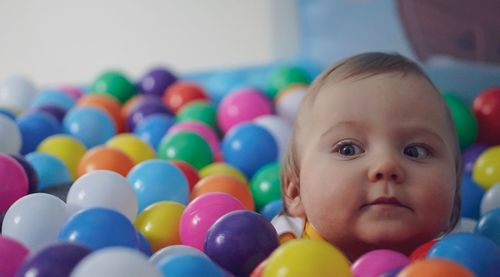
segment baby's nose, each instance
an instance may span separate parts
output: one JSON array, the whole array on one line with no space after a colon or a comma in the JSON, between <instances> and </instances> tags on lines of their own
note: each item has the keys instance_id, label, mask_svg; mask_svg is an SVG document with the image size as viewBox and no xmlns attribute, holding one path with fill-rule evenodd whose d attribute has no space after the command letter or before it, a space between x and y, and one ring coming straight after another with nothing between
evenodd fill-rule
<instances>
[{"instance_id":1,"label":"baby's nose","mask_svg":"<svg viewBox=\"0 0 500 277\"><path fill-rule=\"evenodd\" d=\"M400 164L394 159L388 157L382 159L378 161L369 169L368 176L369 180L374 183L377 182L382 181L398 183L402 183L404 180L404 172Z\"/></svg>"}]
</instances>

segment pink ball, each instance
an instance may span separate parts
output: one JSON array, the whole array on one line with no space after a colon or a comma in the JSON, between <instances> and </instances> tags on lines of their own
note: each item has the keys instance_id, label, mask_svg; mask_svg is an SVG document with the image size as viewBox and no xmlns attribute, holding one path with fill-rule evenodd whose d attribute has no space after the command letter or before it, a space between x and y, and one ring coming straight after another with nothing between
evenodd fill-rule
<instances>
[{"instance_id":1,"label":"pink ball","mask_svg":"<svg viewBox=\"0 0 500 277\"><path fill-rule=\"evenodd\" d=\"M205 139L208 143L211 149L214 156L216 156L220 151L219 141L218 140L217 135L213 129L208 125L201 122L193 121L186 121L175 124L168 130L168 134L173 134L182 131L190 131L196 133Z\"/></svg>"},{"instance_id":2,"label":"pink ball","mask_svg":"<svg viewBox=\"0 0 500 277\"><path fill-rule=\"evenodd\" d=\"M13 158L5 154L0 154L0 213L5 212L15 201L24 196L28 193L28 178L22 166Z\"/></svg>"},{"instance_id":3,"label":"pink ball","mask_svg":"<svg viewBox=\"0 0 500 277\"><path fill-rule=\"evenodd\" d=\"M244 88L242 89L238 89L232 92L227 96L223 98L218 108L217 117L218 124L222 131L225 133L234 126L240 123L251 121L259 116L272 114L272 102L262 93L258 90L250 88Z\"/></svg>"},{"instance_id":4,"label":"pink ball","mask_svg":"<svg viewBox=\"0 0 500 277\"><path fill-rule=\"evenodd\" d=\"M66 86L61 86L59 89L66 94L70 96L75 100L77 100L81 98L84 94L84 93L80 88L72 86L64 85Z\"/></svg>"},{"instance_id":5,"label":"pink ball","mask_svg":"<svg viewBox=\"0 0 500 277\"><path fill-rule=\"evenodd\" d=\"M380 249L366 253L357 259L351 267L351 272L352 270L354 276L359 277L377 277L391 270L404 267L410 263L410 261L408 257L398 252L392 250L384 249Z\"/></svg>"},{"instance_id":6,"label":"pink ball","mask_svg":"<svg viewBox=\"0 0 500 277\"><path fill-rule=\"evenodd\" d=\"M29 252L25 246L13 239L0 235L0 276L15 276L16 272L21 265L24 260L27 256Z\"/></svg>"},{"instance_id":7,"label":"pink ball","mask_svg":"<svg viewBox=\"0 0 500 277\"><path fill-rule=\"evenodd\" d=\"M194 247L203 251L205 239L208 230L217 219L232 211L239 210L245 210L245 208L239 200L228 194L220 192L210 192L202 195L196 198L188 204L183 213L180 220L179 232L182 244Z\"/></svg>"}]
</instances>

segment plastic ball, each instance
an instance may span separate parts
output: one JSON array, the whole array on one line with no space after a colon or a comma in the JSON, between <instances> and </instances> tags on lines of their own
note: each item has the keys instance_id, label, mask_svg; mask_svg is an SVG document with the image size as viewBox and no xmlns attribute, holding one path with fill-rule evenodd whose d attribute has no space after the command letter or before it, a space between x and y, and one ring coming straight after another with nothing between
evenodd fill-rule
<instances>
[{"instance_id":1,"label":"plastic ball","mask_svg":"<svg viewBox=\"0 0 500 277\"><path fill-rule=\"evenodd\" d=\"M213 192L223 192L228 194L234 197L240 201L244 206L248 210L254 211L255 207L254 201L248 185L235 178L231 176L220 174L216 174L201 179L194 187L191 193L191 199L195 198L206 193Z\"/></svg>"},{"instance_id":2,"label":"plastic ball","mask_svg":"<svg viewBox=\"0 0 500 277\"><path fill-rule=\"evenodd\" d=\"M410 262L409 258L402 254L398 252L392 250L384 249L379 249L368 252L364 254L360 257L352 264L351 269L355 276L366 277L376 277L383 273L396 268L400 268L405 266L409 264Z\"/></svg>"},{"instance_id":3,"label":"plastic ball","mask_svg":"<svg viewBox=\"0 0 500 277\"><path fill-rule=\"evenodd\" d=\"M68 193L66 203L78 209L82 209L100 207L112 209L124 215L132 222L136 218L138 207L138 201L135 192L130 185L127 179L121 175L112 171L106 170L97 170L88 173L77 179L72 185Z\"/></svg>"},{"instance_id":4,"label":"plastic ball","mask_svg":"<svg viewBox=\"0 0 500 277\"><path fill-rule=\"evenodd\" d=\"M200 179L198 172L194 167L187 163L182 161L172 160L171 162L180 169L186 178L188 182L189 187L189 191L193 191L192 190L195 185Z\"/></svg>"},{"instance_id":5,"label":"plastic ball","mask_svg":"<svg viewBox=\"0 0 500 277\"><path fill-rule=\"evenodd\" d=\"M500 207L490 211L481 216L476 227L474 232L495 242L498 247L500 247Z\"/></svg>"},{"instance_id":6,"label":"plastic ball","mask_svg":"<svg viewBox=\"0 0 500 277\"><path fill-rule=\"evenodd\" d=\"M470 176L465 175L462 179L461 194L462 197L461 202L461 217L466 217L474 219L479 219L480 213L480 207L484 192L483 188L478 185L478 184L474 182Z\"/></svg>"},{"instance_id":7,"label":"plastic ball","mask_svg":"<svg viewBox=\"0 0 500 277\"><path fill-rule=\"evenodd\" d=\"M28 194L33 193L38 191L39 184L39 180L37 174L37 173L34 168L26 158L20 155L17 155L12 154L8 155L10 156L16 160L22 167L28 179ZM69 177L69 172L68 175Z\"/></svg>"},{"instance_id":8,"label":"plastic ball","mask_svg":"<svg viewBox=\"0 0 500 277\"><path fill-rule=\"evenodd\" d=\"M68 213L65 203L57 197L43 193L34 193L21 198L10 207L5 215L2 226L2 234L13 238L22 243L31 250L41 247L56 241L58 236L59 229L61 228L68 218Z\"/></svg>"},{"instance_id":9,"label":"plastic ball","mask_svg":"<svg viewBox=\"0 0 500 277\"><path fill-rule=\"evenodd\" d=\"M70 96L59 90L47 89L48 90L43 90L38 93L33 100L32 105L34 107L45 105L54 105L59 107L67 111L75 106L75 100Z\"/></svg>"},{"instance_id":10,"label":"plastic ball","mask_svg":"<svg viewBox=\"0 0 500 277\"><path fill-rule=\"evenodd\" d=\"M130 184L136 193L138 201L138 211L140 212L150 205L162 201L175 201L185 205L188 201L189 197L189 186L186 178L180 169L170 162L162 160L155 159L153 160L145 161L135 166L129 173L127 177Z\"/></svg>"},{"instance_id":11,"label":"plastic ball","mask_svg":"<svg viewBox=\"0 0 500 277\"><path fill-rule=\"evenodd\" d=\"M23 245L17 241L6 236L0 235L0 276L15 276L16 273L29 253L29 250Z\"/></svg>"},{"instance_id":12,"label":"plastic ball","mask_svg":"<svg viewBox=\"0 0 500 277\"><path fill-rule=\"evenodd\" d=\"M11 111L6 108L4 108L0 106L0 114L6 116L11 119L14 120L16 119L16 115Z\"/></svg>"},{"instance_id":13,"label":"plastic ball","mask_svg":"<svg viewBox=\"0 0 500 277\"><path fill-rule=\"evenodd\" d=\"M461 99L454 95L447 93L443 95L451 114L451 118L452 117L459 140L461 150L471 145L476 139L478 131L478 127L477 122L470 108Z\"/></svg>"},{"instance_id":14,"label":"plastic ball","mask_svg":"<svg viewBox=\"0 0 500 277\"><path fill-rule=\"evenodd\" d=\"M134 130L134 134L142 140L149 144L153 149L153 150L157 151L162 138L164 137L167 132L175 123L174 118L168 115L160 114L155 114L149 116L139 123Z\"/></svg>"},{"instance_id":15,"label":"plastic ball","mask_svg":"<svg viewBox=\"0 0 500 277\"><path fill-rule=\"evenodd\" d=\"M137 249L138 243L135 228L126 216L116 211L106 208L89 208L80 211L71 216L68 221L64 224L60 230L58 238L62 241L66 241L81 244L93 250L98 250L109 247L127 247Z\"/></svg>"},{"instance_id":16,"label":"plastic ball","mask_svg":"<svg viewBox=\"0 0 500 277\"><path fill-rule=\"evenodd\" d=\"M152 250L149 242L146 238L141 232L137 231L136 232L138 239L138 250L141 252L145 255L149 257L152 255Z\"/></svg>"},{"instance_id":17,"label":"plastic ball","mask_svg":"<svg viewBox=\"0 0 500 277\"><path fill-rule=\"evenodd\" d=\"M414 250L409 257L412 262L415 261L423 259L425 259L429 251L437 242L437 240L431 240L421 245Z\"/></svg>"},{"instance_id":18,"label":"plastic ball","mask_svg":"<svg viewBox=\"0 0 500 277\"><path fill-rule=\"evenodd\" d=\"M292 133L292 125L287 120L282 117L274 115L264 115L266 116L261 116L255 119L254 123L263 127L273 136L278 145L279 154L278 156L280 161L282 160L287 150L289 141L291 137Z\"/></svg>"},{"instance_id":19,"label":"plastic ball","mask_svg":"<svg viewBox=\"0 0 500 277\"><path fill-rule=\"evenodd\" d=\"M245 184L248 183L248 180L242 172L238 169L226 163L222 162L217 162L208 165L202 168L199 172L199 174L200 178L204 178L210 176L210 175L221 174L232 176L236 178Z\"/></svg>"},{"instance_id":20,"label":"plastic ball","mask_svg":"<svg viewBox=\"0 0 500 277\"><path fill-rule=\"evenodd\" d=\"M158 151L158 157L167 160L180 160L188 163L195 167L198 170L213 162L213 158L212 151L207 141L197 134L192 132L181 131L164 137L160 143Z\"/></svg>"},{"instance_id":21,"label":"plastic ball","mask_svg":"<svg viewBox=\"0 0 500 277\"><path fill-rule=\"evenodd\" d=\"M283 201L281 198L272 201L265 205L259 212L261 214L267 219L270 221L283 210Z\"/></svg>"},{"instance_id":22,"label":"plastic ball","mask_svg":"<svg viewBox=\"0 0 500 277\"><path fill-rule=\"evenodd\" d=\"M28 182L28 178L23 168L15 159L8 155L0 153L0 213L4 212L15 202L19 199L27 194L29 189Z\"/></svg>"},{"instance_id":23,"label":"plastic ball","mask_svg":"<svg viewBox=\"0 0 500 277\"><path fill-rule=\"evenodd\" d=\"M496 184L486 191L481 202L481 214L483 214L487 213L487 212L497 208L500 208L500 183Z\"/></svg>"},{"instance_id":24,"label":"plastic ball","mask_svg":"<svg viewBox=\"0 0 500 277\"><path fill-rule=\"evenodd\" d=\"M278 157L278 146L275 140L269 132L262 127L252 123L242 123L231 130L224 138L222 144L222 151L226 162L238 168L249 178L264 165L277 161Z\"/></svg>"},{"instance_id":25,"label":"plastic ball","mask_svg":"<svg viewBox=\"0 0 500 277\"><path fill-rule=\"evenodd\" d=\"M69 171L66 165L58 158L50 154L38 152L33 152L25 156L27 160L33 168L37 176L39 182L37 191L43 190L49 187L55 186L71 182L71 176Z\"/></svg>"},{"instance_id":26,"label":"plastic ball","mask_svg":"<svg viewBox=\"0 0 500 277\"><path fill-rule=\"evenodd\" d=\"M206 124L216 131L220 130L218 126L216 116L217 112L215 106L209 102L203 101L193 101L181 108L176 115L177 122L192 121L198 121Z\"/></svg>"},{"instance_id":27,"label":"plastic ball","mask_svg":"<svg viewBox=\"0 0 500 277\"><path fill-rule=\"evenodd\" d=\"M33 100L37 93L37 91L33 83L28 79L22 76L13 75L0 82L0 107L3 107L12 110L17 114L21 113L25 111L30 107Z\"/></svg>"},{"instance_id":28,"label":"plastic ball","mask_svg":"<svg viewBox=\"0 0 500 277\"><path fill-rule=\"evenodd\" d=\"M232 71L228 71L218 72L212 75L208 80L206 84L207 88L207 92L210 98L216 106L218 105L222 99L232 91L236 89L244 86L245 82L245 77L242 73L230 70Z\"/></svg>"},{"instance_id":29,"label":"plastic ball","mask_svg":"<svg viewBox=\"0 0 500 277\"><path fill-rule=\"evenodd\" d=\"M77 170L79 163L81 159L84 155L86 151L86 147L80 142L76 139L67 135L54 135L47 138L41 142L37 148L37 151L44 153L50 154L58 158L65 164L69 171L71 176L72 180L76 179L77 175Z\"/></svg>"},{"instance_id":30,"label":"plastic ball","mask_svg":"<svg viewBox=\"0 0 500 277\"><path fill-rule=\"evenodd\" d=\"M166 90L172 86L177 80L177 77L170 71L165 68L159 67L151 69L140 79L138 83L138 87L141 93L147 95L153 95L158 97L162 97Z\"/></svg>"},{"instance_id":31,"label":"plastic ball","mask_svg":"<svg viewBox=\"0 0 500 277\"><path fill-rule=\"evenodd\" d=\"M151 96L144 98L135 105L130 111L127 116L127 122L126 120L128 130L135 130L137 125L148 117L155 114L172 115L170 110L163 104L159 98Z\"/></svg>"},{"instance_id":32,"label":"plastic ball","mask_svg":"<svg viewBox=\"0 0 500 277\"><path fill-rule=\"evenodd\" d=\"M152 255L149 260L152 264L158 265L159 262L165 258L172 256L187 254L191 255L195 255L206 256L202 251L193 247L184 245L172 245L163 248L159 250Z\"/></svg>"},{"instance_id":33,"label":"plastic ball","mask_svg":"<svg viewBox=\"0 0 500 277\"><path fill-rule=\"evenodd\" d=\"M100 109L108 114L114 122L117 133L125 131L125 123L122 119L120 112L121 110L120 103L116 99L111 96L104 94L93 94L89 95L86 95L79 99L77 103L76 102L77 107L94 107Z\"/></svg>"},{"instance_id":34,"label":"plastic ball","mask_svg":"<svg viewBox=\"0 0 500 277\"><path fill-rule=\"evenodd\" d=\"M123 104L120 111L120 116L123 122L126 123L126 122L131 110L138 104L148 97L148 96L140 94L137 94L132 97L124 103L121 104ZM126 131L130 131L127 127L125 123L125 127Z\"/></svg>"},{"instance_id":35,"label":"plastic ball","mask_svg":"<svg viewBox=\"0 0 500 277\"><path fill-rule=\"evenodd\" d=\"M204 252L213 260L221 266L237 276L248 276L254 268L270 255L279 245L278 237L273 225L258 213L247 211L234 211L225 215L215 222L209 230L206 237L204 248Z\"/></svg>"},{"instance_id":36,"label":"plastic ball","mask_svg":"<svg viewBox=\"0 0 500 277\"><path fill-rule=\"evenodd\" d=\"M106 94L111 96L118 100L122 104L132 97L136 94L136 88L123 73L117 71L109 70L101 74L96 78L91 87L91 94L97 93L98 94Z\"/></svg>"},{"instance_id":37,"label":"plastic ball","mask_svg":"<svg viewBox=\"0 0 500 277\"><path fill-rule=\"evenodd\" d=\"M250 185L250 189L255 203L256 209L259 211L266 205L270 202L277 199L281 198L280 171L280 165L277 163L271 163L261 168L256 172L252 178Z\"/></svg>"},{"instance_id":38,"label":"plastic ball","mask_svg":"<svg viewBox=\"0 0 500 277\"><path fill-rule=\"evenodd\" d=\"M209 126L201 122L195 121L185 121L174 125L168 130L167 135L175 134L182 131L193 132L199 135L206 140L210 147L212 151L214 158L220 151L219 141L216 132Z\"/></svg>"},{"instance_id":39,"label":"plastic ball","mask_svg":"<svg viewBox=\"0 0 500 277\"><path fill-rule=\"evenodd\" d=\"M7 116L0 113L0 133L2 134L0 137L0 153L18 154L21 150L22 146L22 134L16 122Z\"/></svg>"},{"instance_id":40,"label":"plastic ball","mask_svg":"<svg viewBox=\"0 0 500 277\"><path fill-rule=\"evenodd\" d=\"M473 180L483 187L484 189L488 189L494 184L500 181L500 159L497 157L500 157L500 146L493 146L484 151L478 158L474 166L473 171Z\"/></svg>"},{"instance_id":41,"label":"plastic ball","mask_svg":"<svg viewBox=\"0 0 500 277\"><path fill-rule=\"evenodd\" d=\"M325 241L313 239L300 239L298 240L293 240L282 245L278 249L274 251L268 259L267 265L263 273L263 277L284 276L282 277L301 276L330 276L349 277L353 276L350 270L350 264L346 257L336 248Z\"/></svg>"},{"instance_id":42,"label":"plastic ball","mask_svg":"<svg viewBox=\"0 0 500 277\"><path fill-rule=\"evenodd\" d=\"M496 276L500 270L500 248L492 241L484 237L468 233L457 233L445 237L439 241L433 246L428 255L428 258L441 258L453 261L458 263L465 267L477 276L491 277Z\"/></svg>"},{"instance_id":43,"label":"plastic ball","mask_svg":"<svg viewBox=\"0 0 500 277\"><path fill-rule=\"evenodd\" d=\"M179 81L169 86L162 98L164 104L175 114L183 107L189 103L193 101L202 100L207 101L208 99L204 90L198 85L196 83L184 81Z\"/></svg>"},{"instance_id":44,"label":"plastic ball","mask_svg":"<svg viewBox=\"0 0 500 277\"><path fill-rule=\"evenodd\" d=\"M209 229L215 221L224 215L232 211L241 210L245 209L243 205L239 200L228 194L219 192L210 192L196 198L188 204L181 217L179 229L180 237L183 244L186 245L191 246L203 251L205 238Z\"/></svg>"},{"instance_id":45,"label":"plastic ball","mask_svg":"<svg viewBox=\"0 0 500 277\"><path fill-rule=\"evenodd\" d=\"M98 146L93 148L86 152L80 161L77 173L78 177L90 172L97 170L110 170L120 174L123 176L127 176L128 172L134 167L134 163L127 154L122 151L118 149L106 146Z\"/></svg>"},{"instance_id":46,"label":"plastic ball","mask_svg":"<svg viewBox=\"0 0 500 277\"><path fill-rule=\"evenodd\" d=\"M62 242L57 242L59 243L52 244L37 251L27 259L23 263L16 274L16 276L27 276L40 277L45 276L62 277L69 276L76 265L84 258L91 253L91 250L81 245L72 243Z\"/></svg>"},{"instance_id":47,"label":"plastic ball","mask_svg":"<svg viewBox=\"0 0 500 277\"><path fill-rule=\"evenodd\" d=\"M286 119L291 123L293 123L298 112L301 103L303 99L307 92L307 86L303 85L291 85L282 90L275 99L276 114Z\"/></svg>"},{"instance_id":48,"label":"plastic ball","mask_svg":"<svg viewBox=\"0 0 500 277\"><path fill-rule=\"evenodd\" d=\"M472 174L474 164L481 153L485 151L488 147L489 146L481 145L473 145L463 151L462 156L463 169L465 174Z\"/></svg>"},{"instance_id":49,"label":"plastic ball","mask_svg":"<svg viewBox=\"0 0 500 277\"><path fill-rule=\"evenodd\" d=\"M72 277L105 276L111 276L132 277L137 276L162 277L162 275L159 271L153 264L149 263L146 256L139 252L134 250L121 247L116 247L94 252L83 259L75 268L71 274Z\"/></svg>"},{"instance_id":50,"label":"plastic ball","mask_svg":"<svg viewBox=\"0 0 500 277\"><path fill-rule=\"evenodd\" d=\"M55 118L59 124L62 124L64 118L67 112L66 110L56 105L48 104L44 105L38 106L32 109L33 112L41 112L51 116Z\"/></svg>"},{"instance_id":51,"label":"plastic ball","mask_svg":"<svg viewBox=\"0 0 500 277\"><path fill-rule=\"evenodd\" d=\"M429 259L427 260L423 260L417 261L411 264L398 273L397 277L409 277L432 276L443 276L466 277L474 277L473 273L463 266L455 262L442 259Z\"/></svg>"},{"instance_id":52,"label":"plastic ball","mask_svg":"<svg viewBox=\"0 0 500 277\"><path fill-rule=\"evenodd\" d=\"M156 157L155 153L152 147L142 140L134 135L129 133L124 133L115 136L106 142L106 146L118 149L122 151L127 154L134 163L134 164L138 164L144 161L152 159Z\"/></svg>"},{"instance_id":53,"label":"plastic ball","mask_svg":"<svg viewBox=\"0 0 500 277\"><path fill-rule=\"evenodd\" d=\"M65 133L66 133L76 138L84 144L88 148L103 144L116 134L115 124L107 113L97 108L91 107L81 107L70 110L65 117L63 123Z\"/></svg>"},{"instance_id":54,"label":"plastic ball","mask_svg":"<svg viewBox=\"0 0 500 277\"><path fill-rule=\"evenodd\" d=\"M238 124L245 122L251 121L256 118L263 115L270 115L272 112L272 103L263 93L258 90L250 88L243 88L234 91L230 94L223 98L219 105L217 112L217 121L219 126L223 133L225 133Z\"/></svg>"},{"instance_id":55,"label":"plastic ball","mask_svg":"<svg viewBox=\"0 0 500 277\"><path fill-rule=\"evenodd\" d=\"M473 112L477 120L478 126L478 133L477 142L492 145L500 144L500 121L497 119L500 118L500 87L493 87L482 92L473 100L472 107Z\"/></svg>"},{"instance_id":56,"label":"plastic ball","mask_svg":"<svg viewBox=\"0 0 500 277\"><path fill-rule=\"evenodd\" d=\"M53 117L45 113L39 112L35 112L27 114L21 116L17 119L17 123L22 136L22 141L21 154L25 155L34 151L42 141L48 137L59 133L62 131L61 124Z\"/></svg>"},{"instance_id":57,"label":"plastic ball","mask_svg":"<svg viewBox=\"0 0 500 277\"><path fill-rule=\"evenodd\" d=\"M65 93L73 98L73 99L78 100L82 97L85 93L82 88L70 85L64 85L57 88L59 89L59 90Z\"/></svg>"},{"instance_id":58,"label":"plastic ball","mask_svg":"<svg viewBox=\"0 0 500 277\"><path fill-rule=\"evenodd\" d=\"M206 256L189 254L181 254L179 255L171 256L163 259L159 262L157 266L160 270L164 276L195 276L218 277L225 277L225 275L221 268L213 262Z\"/></svg>"},{"instance_id":59,"label":"plastic ball","mask_svg":"<svg viewBox=\"0 0 500 277\"><path fill-rule=\"evenodd\" d=\"M477 220L469 218L463 217L461 218L460 218L457 224L451 232L451 234L458 233L473 233L474 230L477 224Z\"/></svg>"},{"instance_id":60,"label":"plastic ball","mask_svg":"<svg viewBox=\"0 0 500 277\"><path fill-rule=\"evenodd\" d=\"M279 91L286 87L291 85L296 84L308 85L310 81L310 77L306 71L301 68L293 66L282 66L272 71L269 77L269 86L266 92L271 99L275 98Z\"/></svg>"},{"instance_id":61,"label":"plastic ball","mask_svg":"<svg viewBox=\"0 0 500 277\"><path fill-rule=\"evenodd\" d=\"M171 245L180 244L179 225L180 219L185 207L185 206L177 202L167 201L162 201L150 205L139 214L135 222L136 227L146 238L149 242L153 253L163 248Z\"/></svg>"}]
</instances>

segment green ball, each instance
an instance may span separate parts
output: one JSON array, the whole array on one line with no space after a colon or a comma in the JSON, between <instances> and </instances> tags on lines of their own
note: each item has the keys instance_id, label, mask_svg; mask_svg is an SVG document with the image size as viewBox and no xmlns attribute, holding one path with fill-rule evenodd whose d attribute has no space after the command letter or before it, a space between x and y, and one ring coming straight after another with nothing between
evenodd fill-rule
<instances>
[{"instance_id":1,"label":"green ball","mask_svg":"<svg viewBox=\"0 0 500 277\"><path fill-rule=\"evenodd\" d=\"M118 71L109 70L105 72L98 76L94 82L91 87L91 93L102 94L107 94L113 97L118 100L122 104L124 103L138 92L135 87L124 74Z\"/></svg>"},{"instance_id":2,"label":"green ball","mask_svg":"<svg viewBox=\"0 0 500 277\"><path fill-rule=\"evenodd\" d=\"M180 132L168 135L163 138L160 143L157 154L160 159L171 160L178 160L186 162L193 166L199 170L213 162L212 150L206 140L197 134L192 132Z\"/></svg>"},{"instance_id":3,"label":"green ball","mask_svg":"<svg viewBox=\"0 0 500 277\"><path fill-rule=\"evenodd\" d=\"M266 205L274 200L281 198L280 171L280 165L277 163L271 163L259 169L251 179L250 188L252 194L256 205L256 210L259 211Z\"/></svg>"},{"instance_id":4,"label":"green ball","mask_svg":"<svg viewBox=\"0 0 500 277\"><path fill-rule=\"evenodd\" d=\"M177 122L192 121L198 121L204 123L208 125L218 132L219 130L217 123L216 114L216 109L211 103L204 101L194 101L185 106L177 113L176 118Z\"/></svg>"},{"instance_id":5,"label":"green ball","mask_svg":"<svg viewBox=\"0 0 500 277\"><path fill-rule=\"evenodd\" d=\"M461 150L464 149L473 144L478 134L478 126L477 121L472 112L470 108L460 99L456 96L448 93L444 93L444 98L446 102L451 113L459 140Z\"/></svg>"},{"instance_id":6,"label":"green ball","mask_svg":"<svg viewBox=\"0 0 500 277\"><path fill-rule=\"evenodd\" d=\"M295 84L303 84L308 85L310 82L310 77L308 73L304 70L298 67L290 66L282 67L272 71L270 75L268 88L266 91L267 96L274 99L277 94L283 89L290 85Z\"/></svg>"}]
</instances>

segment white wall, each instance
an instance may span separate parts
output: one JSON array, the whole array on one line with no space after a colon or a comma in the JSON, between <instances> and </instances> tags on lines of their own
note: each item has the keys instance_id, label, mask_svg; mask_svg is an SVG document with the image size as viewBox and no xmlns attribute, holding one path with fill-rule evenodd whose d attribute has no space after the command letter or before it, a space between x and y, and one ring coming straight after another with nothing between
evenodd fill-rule
<instances>
[{"instance_id":1,"label":"white wall","mask_svg":"<svg viewBox=\"0 0 500 277\"><path fill-rule=\"evenodd\" d=\"M12 74L23 74L39 85L76 84L92 81L101 71L111 68L123 69L131 78L137 78L152 65L165 65L179 73L263 64L292 57L298 53L298 32L295 0L88 0L84 1L68 0L0 0L0 80Z\"/></svg>"}]
</instances>

